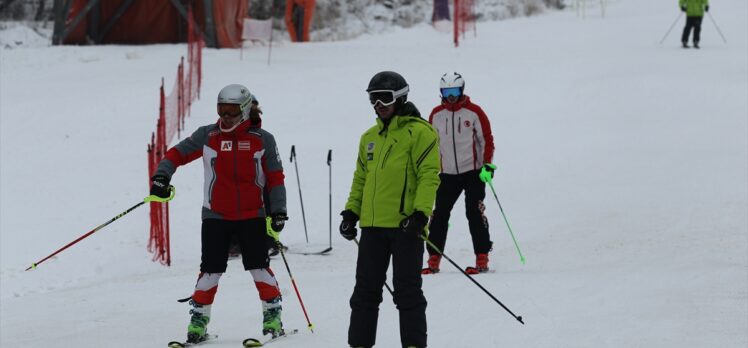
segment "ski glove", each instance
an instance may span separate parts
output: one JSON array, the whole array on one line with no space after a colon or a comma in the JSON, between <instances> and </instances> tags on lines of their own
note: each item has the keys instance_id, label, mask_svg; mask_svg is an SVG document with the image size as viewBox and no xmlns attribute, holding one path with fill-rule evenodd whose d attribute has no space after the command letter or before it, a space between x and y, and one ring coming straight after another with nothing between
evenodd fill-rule
<instances>
[{"instance_id":1,"label":"ski glove","mask_svg":"<svg viewBox=\"0 0 748 348\"><path fill-rule=\"evenodd\" d=\"M681 10L684 12L688 11L687 10L686 6L681 6Z\"/></svg>"},{"instance_id":2,"label":"ski glove","mask_svg":"<svg viewBox=\"0 0 748 348\"><path fill-rule=\"evenodd\" d=\"M171 179L163 175L156 175L151 178L152 184L150 190L150 195L156 196L160 198L169 198L171 193L169 185Z\"/></svg>"},{"instance_id":3,"label":"ski glove","mask_svg":"<svg viewBox=\"0 0 748 348\"><path fill-rule=\"evenodd\" d=\"M340 214L343 218L339 228L341 236L348 240L353 240L357 235L357 230L355 226L359 218L357 215L350 210L345 210Z\"/></svg>"},{"instance_id":4,"label":"ski glove","mask_svg":"<svg viewBox=\"0 0 748 348\"><path fill-rule=\"evenodd\" d=\"M709 5L706 5L705 7L705 11L708 12L709 12Z\"/></svg>"},{"instance_id":5,"label":"ski glove","mask_svg":"<svg viewBox=\"0 0 748 348\"><path fill-rule=\"evenodd\" d=\"M287 214L283 212L278 212L276 213L272 213L271 216L271 228L272 228L274 232L281 232L283 229L288 218Z\"/></svg>"},{"instance_id":6,"label":"ski glove","mask_svg":"<svg viewBox=\"0 0 748 348\"><path fill-rule=\"evenodd\" d=\"M494 176L494 172L497 167L496 165L490 163L486 163L481 169L480 174L479 172L479 177L482 182L487 183L491 181Z\"/></svg>"},{"instance_id":7,"label":"ski glove","mask_svg":"<svg viewBox=\"0 0 748 348\"><path fill-rule=\"evenodd\" d=\"M424 229L428 223L428 219L423 212L419 211L415 211L415 212L400 222L400 228L404 231L408 233L412 234L416 236L422 236Z\"/></svg>"}]
</instances>

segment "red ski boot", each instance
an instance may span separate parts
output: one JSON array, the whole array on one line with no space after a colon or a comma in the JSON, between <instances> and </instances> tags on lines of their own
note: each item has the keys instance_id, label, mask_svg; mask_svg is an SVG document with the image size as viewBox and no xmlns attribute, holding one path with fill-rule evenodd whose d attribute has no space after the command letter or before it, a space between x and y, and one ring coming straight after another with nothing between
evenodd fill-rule
<instances>
[{"instance_id":1,"label":"red ski boot","mask_svg":"<svg viewBox=\"0 0 748 348\"><path fill-rule=\"evenodd\" d=\"M489 269L488 264L489 259L487 253L480 253L476 255L476 267L466 267L466 273L471 274L476 274L488 272Z\"/></svg>"},{"instance_id":2,"label":"red ski boot","mask_svg":"<svg viewBox=\"0 0 748 348\"><path fill-rule=\"evenodd\" d=\"M427 268L423 268L421 273L422 275L433 274L437 273L440 271L439 266L441 258L441 256L439 255L431 255L428 260L427 262L428 266Z\"/></svg>"}]
</instances>

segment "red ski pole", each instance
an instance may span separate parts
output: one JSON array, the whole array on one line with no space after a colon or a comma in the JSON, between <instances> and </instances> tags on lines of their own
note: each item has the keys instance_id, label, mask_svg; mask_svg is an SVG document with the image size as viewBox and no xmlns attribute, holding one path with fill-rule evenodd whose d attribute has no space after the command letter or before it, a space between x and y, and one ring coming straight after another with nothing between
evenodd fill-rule
<instances>
[{"instance_id":1,"label":"red ski pole","mask_svg":"<svg viewBox=\"0 0 748 348\"><path fill-rule=\"evenodd\" d=\"M272 220L269 216L266 219L266 230L268 235L272 237L275 241L280 252L286 268L288 272L294 289L300 304L303 312L307 321L309 330L313 333L314 327L310 320L308 315L291 271L284 253L283 247L280 243L279 238L279 232L274 231L271 226Z\"/></svg>"},{"instance_id":2,"label":"red ski pole","mask_svg":"<svg viewBox=\"0 0 748 348\"><path fill-rule=\"evenodd\" d=\"M147 197L142 201L131 207L125 211L109 220L64 246L53 253L47 256L41 260L34 263L25 270L26 271L37 268L36 267L40 264L58 254L68 248L84 239L122 217L135 209L148 202L154 201L159 202L166 202L170 200L174 197L175 192L172 186L171 189L171 196L165 199L157 197L152 195Z\"/></svg>"}]
</instances>

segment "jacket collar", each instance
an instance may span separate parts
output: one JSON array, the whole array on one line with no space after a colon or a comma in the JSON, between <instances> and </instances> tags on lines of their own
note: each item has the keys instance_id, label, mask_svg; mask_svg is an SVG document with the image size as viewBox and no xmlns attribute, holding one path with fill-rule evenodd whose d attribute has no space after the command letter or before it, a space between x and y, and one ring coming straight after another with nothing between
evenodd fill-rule
<instances>
[{"instance_id":1,"label":"jacket collar","mask_svg":"<svg viewBox=\"0 0 748 348\"><path fill-rule=\"evenodd\" d=\"M239 133L237 134L244 133L248 130L254 128L261 128L261 124L262 122L260 118L256 123L252 123L249 119L242 122L237 125L232 129L227 130L222 127L222 123L220 117L217 123L218 127L221 132L226 134Z\"/></svg>"},{"instance_id":2,"label":"jacket collar","mask_svg":"<svg viewBox=\"0 0 748 348\"><path fill-rule=\"evenodd\" d=\"M451 104L444 99L442 99L442 105L448 110L453 112L458 110L470 104L470 97L466 95L463 95L456 103L452 104Z\"/></svg>"},{"instance_id":3,"label":"jacket collar","mask_svg":"<svg viewBox=\"0 0 748 348\"><path fill-rule=\"evenodd\" d=\"M414 118L421 118L421 114L416 107L412 102L407 102L398 108L393 116L387 124L380 118L378 116L376 120L380 135L381 134L388 129L397 129L401 127L408 122Z\"/></svg>"}]
</instances>

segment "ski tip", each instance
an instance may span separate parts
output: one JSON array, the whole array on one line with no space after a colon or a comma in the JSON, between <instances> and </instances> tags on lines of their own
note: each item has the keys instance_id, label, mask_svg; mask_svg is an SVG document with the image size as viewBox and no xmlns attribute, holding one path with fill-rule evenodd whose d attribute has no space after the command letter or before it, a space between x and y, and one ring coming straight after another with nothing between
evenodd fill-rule
<instances>
[{"instance_id":1,"label":"ski tip","mask_svg":"<svg viewBox=\"0 0 748 348\"><path fill-rule=\"evenodd\" d=\"M259 340L252 338L247 338L249 339L245 339L242 343L245 348L258 347L262 347L263 345Z\"/></svg>"},{"instance_id":2,"label":"ski tip","mask_svg":"<svg viewBox=\"0 0 748 348\"><path fill-rule=\"evenodd\" d=\"M170 348L184 348L185 346L181 342L173 341L171 342L169 342L167 347Z\"/></svg>"}]
</instances>

